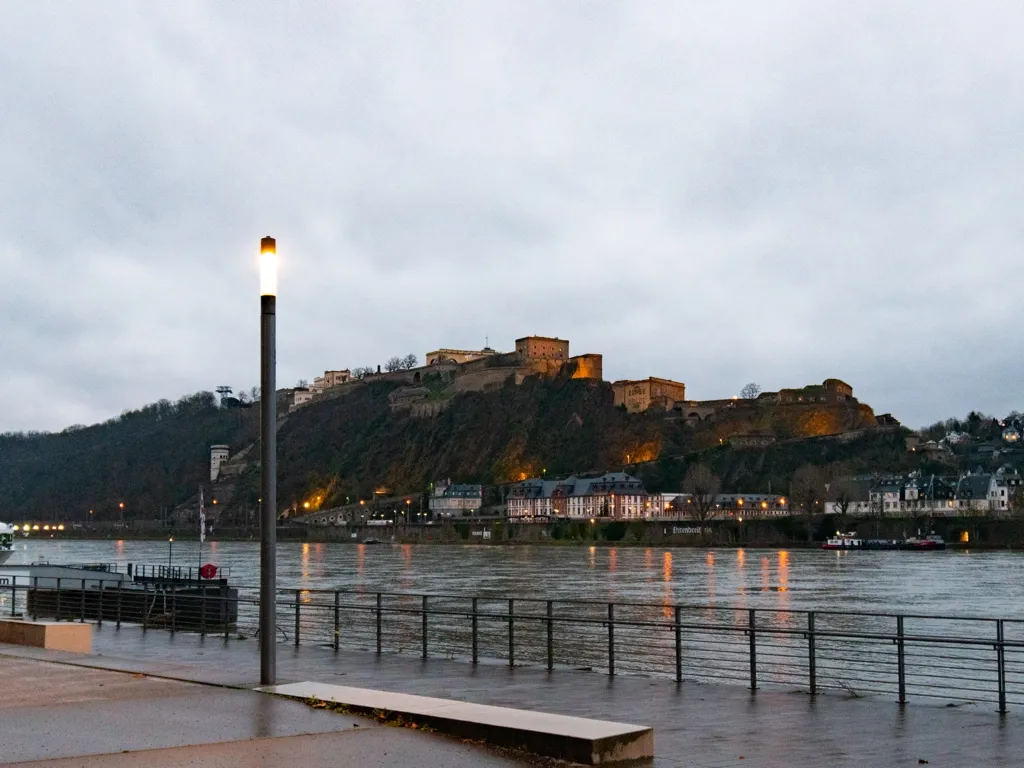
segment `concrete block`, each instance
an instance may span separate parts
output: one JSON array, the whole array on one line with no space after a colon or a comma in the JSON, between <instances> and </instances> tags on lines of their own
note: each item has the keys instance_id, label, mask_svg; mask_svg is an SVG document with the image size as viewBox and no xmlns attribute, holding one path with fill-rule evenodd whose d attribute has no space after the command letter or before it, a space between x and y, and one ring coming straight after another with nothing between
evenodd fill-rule
<instances>
[{"instance_id":1,"label":"concrete block","mask_svg":"<svg viewBox=\"0 0 1024 768\"><path fill-rule=\"evenodd\" d=\"M601 765L652 758L654 754L653 728L648 727L413 695L311 682L261 688L266 692L298 699L314 698L344 705L354 713L371 715L381 711L402 717L405 721L429 726L441 732L465 738L482 740L492 744L523 749L536 754L591 765Z\"/></svg>"},{"instance_id":2,"label":"concrete block","mask_svg":"<svg viewBox=\"0 0 1024 768\"><path fill-rule=\"evenodd\" d=\"M92 625L82 623L37 621L0 620L0 642L78 653L92 653Z\"/></svg>"}]
</instances>

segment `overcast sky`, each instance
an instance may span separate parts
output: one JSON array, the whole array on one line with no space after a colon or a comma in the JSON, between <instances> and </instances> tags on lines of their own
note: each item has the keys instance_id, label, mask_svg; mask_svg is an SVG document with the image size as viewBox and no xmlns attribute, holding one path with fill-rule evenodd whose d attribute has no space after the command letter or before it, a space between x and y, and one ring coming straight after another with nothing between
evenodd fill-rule
<instances>
[{"instance_id":1,"label":"overcast sky","mask_svg":"<svg viewBox=\"0 0 1024 768\"><path fill-rule=\"evenodd\" d=\"M128 408L223 384L247 388L258 383L258 245L261 235L277 236L283 264L279 303L279 381L283 387L330 369L382 363L390 356L444 347L512 349L516 337L536 333L571 339L571 353L602 352L606 379L660 376L684 381L692 399L732 396L751 380L770 390L842 377L860 399L914 427L976 408L999 415L1024 406L1021 324L1024 217L1024 7L1018 2L561 2L140 3L8 1L0 14L0 350L0 430L54 429L106 419Z\"/></svg>"}]
</instances>

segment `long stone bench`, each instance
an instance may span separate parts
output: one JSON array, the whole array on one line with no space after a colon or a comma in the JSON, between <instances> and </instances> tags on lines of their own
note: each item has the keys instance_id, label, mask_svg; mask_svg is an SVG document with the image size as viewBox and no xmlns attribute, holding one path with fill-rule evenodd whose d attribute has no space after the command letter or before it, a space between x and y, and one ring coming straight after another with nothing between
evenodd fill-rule
<instances>
[{"instance_id":1,"label":"long stone bench","mask_svg":"<svg viewBox=\"0 0 1024 768\"><path fill-rule=\"evenodd\" d=\"M427 726L441 732L465 738L482 740L496 745L523 749L536 754L591 765L600 765L651 758L654 753L653 729L648 727L413 695L311 682L303 682L260 688L265 692L302 700L314 699L339 704L352 714L377 715L383 713L390 718L401 717L403 721Z\"/></svg>"},{"instance_id":2,"label":"long stone bench","mask_svg":"<svg viewBox=\"0 0 1024 768\"><path fill-rule=\"evenodd\" d=\"M37 647L47 649L83 653L91 653L92 645L92 624L46 621L26 621L7 619L0 619L0 642Z\"/></svg>"}]
</instances>

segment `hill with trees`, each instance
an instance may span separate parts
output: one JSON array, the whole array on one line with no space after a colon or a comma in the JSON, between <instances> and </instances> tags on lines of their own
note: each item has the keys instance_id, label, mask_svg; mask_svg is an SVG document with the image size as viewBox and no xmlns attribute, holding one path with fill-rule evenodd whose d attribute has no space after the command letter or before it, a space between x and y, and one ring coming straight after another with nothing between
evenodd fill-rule
<instances>
[{"instance_id":1,"label":"hill with trees","mask_svg":"<svg viewBox=\"0 0 1024 768\"><path fill-rule=\"evenodd\" d=\"M531 377L521 384L456 395L436 417L418 418L390 409L389 396L400 384L369 380L334 398L317 401L288 414L283 393L279 393L279 502L282 510L315 498L317 507L340 505L383 488L395 494L418 493L440 478L494 485L532 477L622 469L641 477L649 491L680 491L688 468L699 462L713 469L724 490L740 492L787 491L799 467L820 466L829 476L925 468L922 457L906 451L904 429L862 430L846 440L821 435L817 418L802 426L768 410L758 410L756 423L691 424L666 411L631 414L614 405L610 383L585 379ZM125 502L124 517L155 519L179 505L192 504L200 484L209 484L209 445L224 443L236 454L255 443L259 428L259 409L238 398L200 392L174 402L162 401L92 427L72 427L55 434L8 434L0 436L0 520L38 519L87 520L117 520ZM233 492L223 510L245 520L258 503L259 481L258 451L250 451L232 480ZM775 423L789 439L759 447L730 447L728 435L770 428ZM967 420L980 431L994 432L990 418Z\"/></svg>"},{"instance_id":2,"label":"hill with trees","mask_svg":"<svg viewBox=\"0 0 1024 768\"><path fill-rule=\"evenodd\" d=\"M196 493L201 482L209 479L209 445L219 443L238 445L256 440L259 421L258 409L243 407L221 407L212 392L199 392L174 402L163 400L90 427L72 426L59 433L11 433L0 435L0 519L81 520L92 519L115 520L123 513L126 520L141 517L153 518Z\"/></svg>"}]
</instances>

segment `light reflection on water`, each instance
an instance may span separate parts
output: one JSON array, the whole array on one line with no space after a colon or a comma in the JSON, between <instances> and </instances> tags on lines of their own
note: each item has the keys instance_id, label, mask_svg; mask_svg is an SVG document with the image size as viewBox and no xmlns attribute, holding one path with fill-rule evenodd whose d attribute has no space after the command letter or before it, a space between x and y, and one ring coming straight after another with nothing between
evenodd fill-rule
<instances>
[{"instance_id":1,"label":"light reflection on water","mask_svg":"<svg viewBox=\"0 0 1024 768\"><path fill-rule=\"evenodd\" d=\"M827 552L819 550L750 550L672 549L657 554L653 548L399 545L354 545L346 543L283 543L278 544L278 584L283 588L342 588L372 591L407 591L443 594L521 596L556 599L583 599L779 609L783 611L836 610L961 614L1024 618L1024 554L1005 552ZM56 562L166 563L166 543L159 541L93 541L17 540L10 564L24 564L40 560ZM231 581L243 585L258 585L259 543L224 541L205 544L202 560L231 568ZM175 541L174 556L176 565L199 565L198 542Z\"/></svg>"}]
</instances>

